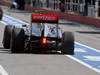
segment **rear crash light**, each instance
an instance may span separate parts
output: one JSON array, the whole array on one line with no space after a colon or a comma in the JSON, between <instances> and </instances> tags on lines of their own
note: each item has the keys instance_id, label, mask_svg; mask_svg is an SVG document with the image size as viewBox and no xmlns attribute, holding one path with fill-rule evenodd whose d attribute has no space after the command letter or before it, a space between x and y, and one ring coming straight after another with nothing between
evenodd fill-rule
<instances>
[{"instance_id":1,"label":"rear crash light","mask_svg":"<svg viewBox=\"0 0 100 75\"><path fill-rule=\"evenodd\" d=\"M40 45L41 47L45 47L47 44L47 38L46 37L42 37L40 41Z\"/></svg>"},{"instance_id":2,"label":"rear crash light","mask_svg":"<svg viewBox=\"0 0 100 75\"><path fill-rule=\"evenodd\" d=\"M47 41L46 37L43 37L42 39L42 43L45 44L47 43Z\"/></svg>"}]
</instances>

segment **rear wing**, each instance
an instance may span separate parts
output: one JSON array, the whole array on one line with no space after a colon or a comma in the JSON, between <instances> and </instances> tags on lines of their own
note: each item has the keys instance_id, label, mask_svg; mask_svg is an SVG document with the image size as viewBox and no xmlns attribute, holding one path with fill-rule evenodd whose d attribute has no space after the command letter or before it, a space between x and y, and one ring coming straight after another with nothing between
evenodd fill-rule
<instances>
[{"instance_id":1,"label":"rear wing","mask_svg":"<svg viewBox=\"0 0 100 75\"><path fill-rule=\"evenodd\" d=\"M45 14L33 13L31 16L31 22L34 23L58 23L59 17L55 14Z\"/></svg>"}]
</instances>

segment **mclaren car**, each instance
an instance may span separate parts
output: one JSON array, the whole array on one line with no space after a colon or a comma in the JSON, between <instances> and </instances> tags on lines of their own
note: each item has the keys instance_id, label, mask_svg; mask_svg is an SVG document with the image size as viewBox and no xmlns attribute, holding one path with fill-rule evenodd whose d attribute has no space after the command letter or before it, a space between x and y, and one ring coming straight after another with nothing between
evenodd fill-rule
<instances>
[{"instance_id":1,"label":"mclaren car","mask_svg":"<svg viewBox=\"0 0 100 75\"><path fill-rule=\"evenodd\" d=\"M66 32L62 31L59 25L59 16L55 14L47 13L32 13L31 16L31 24L29 25L23 25L20 27L13 25L6 25L4 30L3 43L4 48L8 49L12 49L11 50L12 53L16 53L28 51L32 51L34 52L39 51L37 52L46 51L59 51L63 54L73 55L74 53L74 34L71 32Z\"/></svg>"}]
</instances>

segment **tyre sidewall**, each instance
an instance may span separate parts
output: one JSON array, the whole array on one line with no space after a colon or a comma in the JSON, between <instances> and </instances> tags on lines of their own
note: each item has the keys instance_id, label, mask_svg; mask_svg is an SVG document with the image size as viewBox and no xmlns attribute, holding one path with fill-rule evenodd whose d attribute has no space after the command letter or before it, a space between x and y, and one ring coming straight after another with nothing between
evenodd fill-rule
<instances>
[{"instance_id":1,"label":"tyre sidewall","mask_svg":"<svg viewBox=\"0 0 100 75\"><path fill-rule=\"evenodd\" d=\"M74 36L72 32L64 32L62 35L62 48L61 52L64 54L66 54L73 55L74 53Z\"/></svg>"},{"instance_id":2,"label":"tyre sidewall","mask_svg":"<svg viewBox=\"0 0 100 75\"><path fill-rule=\"evenodd\" d=\"M0 20L2 20L3 14L3 12L1 8L0 9Z\"/></svg>"},{"instance_id":3,"label":"tyre sidewall","mask_svg":"<svg viewBox=\"0 0 100 75\"><path fill-rule=\"evenodd\" d=\"M24 50L24 46L25 38L25 34L24 29L20 28L14 28L12 32L11 39L11 50L13 53L17 53L25 51Z\"/></svg>"},{"instance_id":4,"label":"tyre sidewall","mask_svg":"<svg viewBox=\"0 0 100 75\"><path fill-rule=\"evenodd\" d=\"M9 25L5 26L3 38L3 41L2 41L4 48L9 49L10 47L11 34L12 32L13 26Z\"/></svg>"}]
</instances>

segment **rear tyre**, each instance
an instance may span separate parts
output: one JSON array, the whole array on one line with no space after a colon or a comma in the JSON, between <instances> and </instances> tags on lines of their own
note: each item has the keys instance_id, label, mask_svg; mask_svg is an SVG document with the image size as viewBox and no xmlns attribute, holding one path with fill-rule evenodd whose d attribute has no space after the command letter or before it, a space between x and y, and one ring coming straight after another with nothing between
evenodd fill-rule
<instances>
[{"instance_id":1,"label":"rear tyre","mask_svg":"<svg viewBox=\"0 0 100 75\"><path fill-rule=\"evenodd\" d=\"M10 47L11 34L13 26L9 25L5 26L3 38L3 42L2 40L3 46L4 48L9 49Z\"/></svg>"},{"instance_id":2,"label":"rear tyre","mask_svg":"<svg viewBox=\"0 0 100 75\"><path fill-rule=\"evenodd\" d=\"M3 12L1 8L0 9L0 20L2 20L3 14Z\"/></svg>"},{"instance_id":3,"label":"rear tyre","mask_svg":"<svg viewBox=\"0 0 100 75\"><path fill-rule=\"evenodd\" d=\"M72 32L64 32L62 35L62 44L61 48L62 46L61 51L63 54L74 55L74 36Z\"/></svg>"},{"instance_id":4,"label":"rear tyre","mask_svg":"<svg viewBox=\"0 0 100 75\"><path fill-rule=\"evenodd\" d=\"M24 52L24 48L25 38L25 34L24 29L19 28L15 28L12 30L11 41L11 52L14 53L20 53Z\"/></svg>"}]
</instances>

